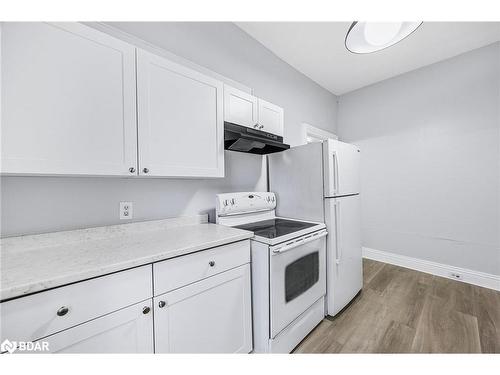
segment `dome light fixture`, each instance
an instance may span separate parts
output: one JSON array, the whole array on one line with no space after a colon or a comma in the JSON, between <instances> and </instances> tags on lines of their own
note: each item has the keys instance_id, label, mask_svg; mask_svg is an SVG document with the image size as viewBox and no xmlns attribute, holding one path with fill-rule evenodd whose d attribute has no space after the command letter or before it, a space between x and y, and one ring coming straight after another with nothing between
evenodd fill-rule
<instances>
[{"instance_id":1,"label":"dome light fixture","mask_svg":"<svg viewBox=\"0 0 500 375\"><path fill-rule=\"evenodd\" d=\"M345 46L350 52L358 54L367 54L382 50L391 46L401 41L418 29L423 22L362 22L355 21L351 25L345 38Z\"/></svg>"}]
</instances>

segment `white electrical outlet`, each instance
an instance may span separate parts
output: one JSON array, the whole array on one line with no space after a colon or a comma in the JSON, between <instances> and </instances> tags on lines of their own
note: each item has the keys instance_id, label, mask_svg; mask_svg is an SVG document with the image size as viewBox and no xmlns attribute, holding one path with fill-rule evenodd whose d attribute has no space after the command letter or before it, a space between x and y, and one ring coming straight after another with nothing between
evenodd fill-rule
<instances>
[{"instance_id":1,"label":"white electrical outlet","mask_svg":"<svg viewBox=\"0 0 500 375\"><path fill-rule=\"evenodd\" d=\"M133 217L133 203L131 202L120 202L120 206L119 215L121 220L132 219Z\"/></svg>"}]
</instances>

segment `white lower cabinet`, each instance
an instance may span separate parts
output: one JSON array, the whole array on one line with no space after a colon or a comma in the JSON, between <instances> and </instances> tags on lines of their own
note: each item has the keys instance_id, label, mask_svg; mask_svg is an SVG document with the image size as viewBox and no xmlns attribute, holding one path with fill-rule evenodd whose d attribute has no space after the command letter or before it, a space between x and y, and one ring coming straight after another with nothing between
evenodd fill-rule
<instances>
[{"instance_id":1,"label":"white lower cabinet","mask_svg":"<svg viewBox=\"0 0 500 375\"><path fill-rule=\"evenodd\" d=\"M82 353L248 353L252 351L252 333L250 263L250 246L249 239L111 274L14 299L0 303L0 342L38 342L42 348L47 342L49 352ZM15 353L25 353L20 349Z\"/></svg>"},{"instance_id":2,"label":"white lower cabinet","mask_svg":"<svg viewBox=\"0 0 500 375\"><path fill-rule=\"evenodd\" d=\"M50 336L40 341L47 342L49 351L53 353L153 353L154 349L153 344L153 314L151 310L151 300L147 300L96 319Z\"/></svg>"},{"instance_id":3,"label":"white lower cabinet","mask_svg":"<svg viewBox=\"0 0 500 375\"><path fill-rule=\"evenodd\" d=\"M249 353L252 349L251 293L250 280L250 264L244 265L161 295L154 298L155 334L155 351L161 353Z\"/></svg>"}]
</instances>

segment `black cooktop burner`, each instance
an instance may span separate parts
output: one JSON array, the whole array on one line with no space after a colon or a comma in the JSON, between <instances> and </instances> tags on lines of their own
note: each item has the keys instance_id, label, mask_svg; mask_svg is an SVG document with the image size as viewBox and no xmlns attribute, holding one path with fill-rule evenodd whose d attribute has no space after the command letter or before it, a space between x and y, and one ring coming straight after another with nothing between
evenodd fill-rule
<instances>
[{"instance_id":1,"label":"black cooktop burner","mask_svg":"<svg viewBox=\"0 0 500 375\"><path fill-rule=\"evenodd\" d=\"M289 220L277 218L268 220L236 226L235 228L243 229L254 232L255 235L271 239L286 235L295 232L317 225L316 224Z\"/></svg>"}]
</instances>

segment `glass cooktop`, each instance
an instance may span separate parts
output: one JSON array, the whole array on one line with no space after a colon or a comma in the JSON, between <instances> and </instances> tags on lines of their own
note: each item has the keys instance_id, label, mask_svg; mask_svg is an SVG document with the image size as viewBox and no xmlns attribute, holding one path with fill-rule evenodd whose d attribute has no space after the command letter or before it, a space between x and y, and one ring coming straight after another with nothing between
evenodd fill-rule
<instances>
[{"instance_id":1,"label":"glass cooktop","mask_svg":"<svg viewBox=\"0 0 500 375\"><path fill-rule=\"evenodd\" d=\"M254 232L254 235L259 236L266 238L271 239L286 235L295 232L317 225L318 224L276 218L274 219L267 220L236 226L234 227Z\"/></svg>"}]
</instances>

